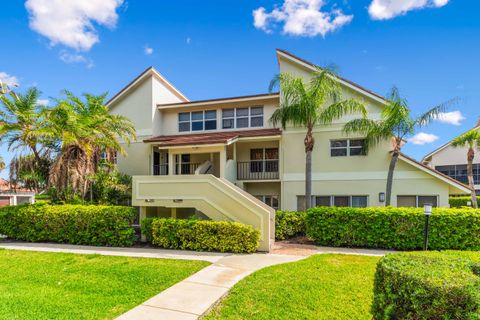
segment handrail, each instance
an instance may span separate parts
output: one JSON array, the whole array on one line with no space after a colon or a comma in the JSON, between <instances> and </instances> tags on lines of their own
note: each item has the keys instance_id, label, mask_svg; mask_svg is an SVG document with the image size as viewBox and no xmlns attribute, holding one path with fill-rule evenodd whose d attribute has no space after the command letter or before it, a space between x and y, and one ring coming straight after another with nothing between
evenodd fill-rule
<instances>
[{"instance_id":1,"label":"handrail","mask_svg":"<svg viewBox=\"0 0 480 320\"><path fill-rule=\"evenodd\" d=\"M279 160L253 160L249 161L237 162L237 180L275 180L279 179Z\"/></svg>"}]
</instances>

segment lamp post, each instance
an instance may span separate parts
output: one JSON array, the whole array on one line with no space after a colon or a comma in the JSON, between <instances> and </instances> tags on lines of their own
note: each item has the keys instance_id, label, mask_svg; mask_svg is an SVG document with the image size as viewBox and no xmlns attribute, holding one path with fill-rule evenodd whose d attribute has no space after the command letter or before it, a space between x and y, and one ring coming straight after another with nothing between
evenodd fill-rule
<instances>
[{"instance_id":1,"label":"lamp post","mask_svg":"<svg viewBox=\"0 0 480 320\"><path fill-rule=\"evenodd\" d=\"M425 218L424 235L424 241L423 250L426 251L428 246L428 229L429 217L432 213L432 204L424 204L424 214Z\"/></svg>"}]
</instances>

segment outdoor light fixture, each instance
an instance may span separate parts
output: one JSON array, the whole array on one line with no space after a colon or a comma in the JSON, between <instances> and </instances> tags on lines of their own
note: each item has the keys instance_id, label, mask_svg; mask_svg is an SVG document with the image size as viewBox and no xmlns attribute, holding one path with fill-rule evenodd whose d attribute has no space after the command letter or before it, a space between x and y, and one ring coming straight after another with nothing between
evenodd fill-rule
<instances>
[{"instance_id":1,"label":"outdoor light fixture","mask_svg":"<svg viewBox=\"0 0 480 320\"><path fill-rule=\"evenodd\" d=\"M145 202L148 203L152 203L156 200L152 199L145 199Z\"/></svg>"},{"instance_id":2,"label":"outdoor light fixture","mask_svg":"<svg viewBox=\"0 0 480 320\"><path fill-rule=\"evenodd\" d=\"M424 230L424 243L423 250L426 251L428 246L428 227L429 217L432 213L432 204L426 204L428 203L424 204L425 225Z\"/></svg>"},{"instance_id":3,"label":"outdoor light fixture","mask_svg":"<svg viewBox=\"0 0 480 320\"><path fill-rule=\"evenodd\" d=\"M379 202L381 202L381 203L385 202L385 194L384 192L380 192L379 195Z\"/></svg>"},{"instance_id":4,"label":"outdoor light fixture","mask_svg":"<svg viewBox=\"0 0 480 320\"><path fill-rule=\"evenodd\" d=\"M174 199L173 202L176 203L182 203L183 201L183 199Z\"/></svg>"}]
</instances>

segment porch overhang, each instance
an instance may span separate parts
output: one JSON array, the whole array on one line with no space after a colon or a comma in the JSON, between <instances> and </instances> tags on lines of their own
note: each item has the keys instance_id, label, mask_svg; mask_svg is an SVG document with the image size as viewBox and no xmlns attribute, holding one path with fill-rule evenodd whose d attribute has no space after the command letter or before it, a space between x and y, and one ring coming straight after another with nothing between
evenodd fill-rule
<instances>
[{"instance_id":1,"label":"porch overhang","mask_svg":"<svg viewBox=\"0 0 480 320\"><path fill-rule=\"evenodd\" d=\"M207 147L218 146L224 146L229 145L238 141L246 141L268 139L280 139L281 135L281 130L276 128L272 128L268 129L243 130L206 133L192 134L168 135L153 137L144 140L144 143L154 144L160 149L185 148L193 148L203 146Z\"/></svg>"}]
</instances>

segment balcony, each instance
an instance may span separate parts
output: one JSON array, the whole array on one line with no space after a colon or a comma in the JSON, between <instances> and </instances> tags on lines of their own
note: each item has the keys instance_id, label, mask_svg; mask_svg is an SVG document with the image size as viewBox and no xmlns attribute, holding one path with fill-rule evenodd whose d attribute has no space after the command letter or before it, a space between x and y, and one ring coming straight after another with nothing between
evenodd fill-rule
<instances>
[{"instance_id":1,"label":"balcony","mask_svg":"<svg viewBox=\"0 0 480 320\"><path fill-rule=\"evenodd\" d=\"M255 160L253 161L237 162L237 180L279 180L279 160Z\"/></svg>"},{"instance_id":2,"label":"balcony","mask_svg":"<svg viewBox=\"0 0 480 320\"><path fill-rule=\"evenodd\" d=\"M193 175L199 166L201 164L197 163L180 163L182 164L177 164L174 166L174 170L173 174L176 175ZM160 165L154 165L153 168L153 175L159 175L161 176L170 174L169 173L169 168L168 164L164 164Z\"/></svg>"}]
</instances>

